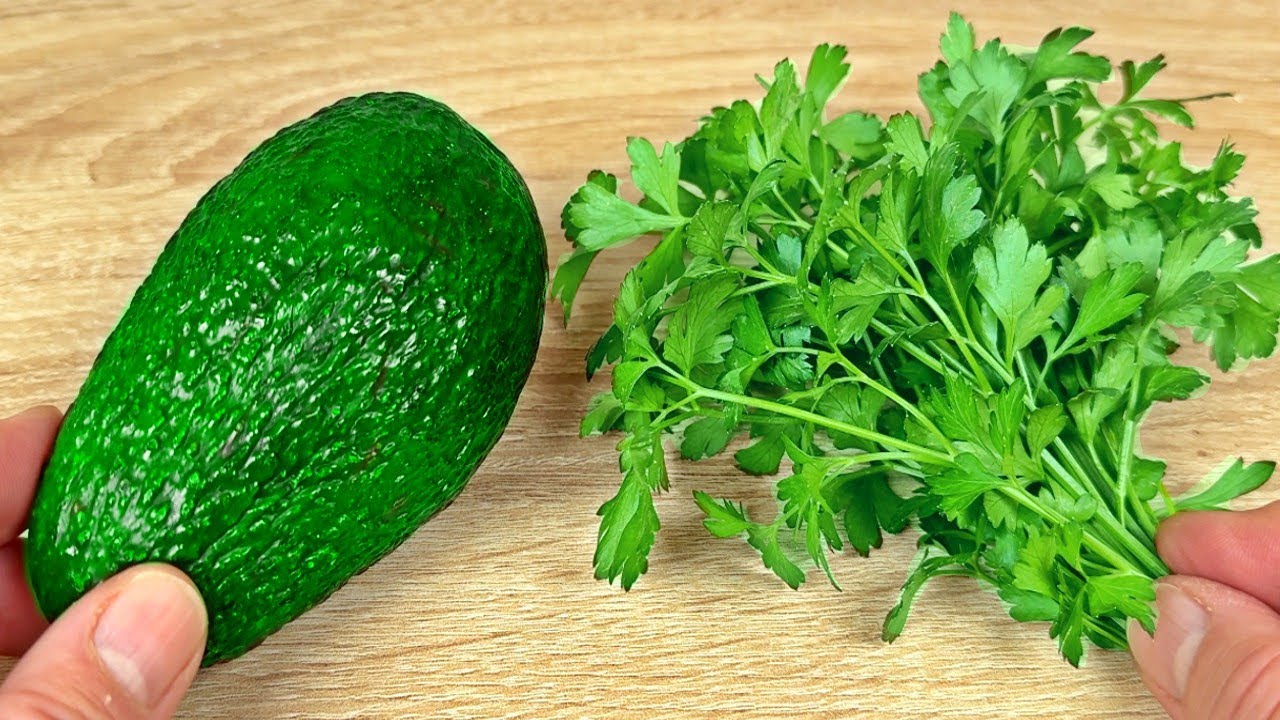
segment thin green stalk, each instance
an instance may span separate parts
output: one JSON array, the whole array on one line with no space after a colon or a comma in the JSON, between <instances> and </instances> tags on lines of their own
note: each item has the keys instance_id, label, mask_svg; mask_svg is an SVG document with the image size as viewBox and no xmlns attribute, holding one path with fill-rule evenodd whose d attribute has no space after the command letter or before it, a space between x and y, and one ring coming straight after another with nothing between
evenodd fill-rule
<instances>
[{"instance_id":1,"label":"thin green stalk","mask_svg":"<svg viewBox=\"0 0 1280 720\"><path fill-rule=\"evenodd\" d=\"M794 221L799 224L807 226L811 228L812 226L805 221L790 204L783 197L777 185L772 186L772 193Z\"/></svg>"},{"instance_id":2,"label":"thin green stalk","mask_svg":"<svg viewBox=\"0 0 1280 720\"><path fill-rule=\"evenodd\" d=\"M949 438L925 415L920 411L916 404L903 398L890 388L878 382L853 363L841 351L833 353L841 365L861 383L871 388L900 407L914 418L924 427L940 439L949 452L954 454L954 448Z\"/></svg>"},{"instance_id":3,"label":"thin green stalk","mask_svg":"<svg viewBox=\"0 0 1280 720\"><path fill-rule=\"evenodd\" d=\"M903 460L910 461L918 461L918 457L914 453L903 451L885 451L883 452L863 452L849 455L852 464L868 464L880 462L897 461Z\"/></svg>"},{"instance_id":4,"label":"thin green stalk","mask_svg":"<svg viewBox=\"0 0 1280 720\"><path fill-rule=\"evenodd\" d=\"M975 380L982 391L988 394L992 393L993 389L981 366L969 348L968 344L951 321L947 314L930 295L926 294L921 298L934 312L943 326L955 341L959 350L973 371Z\"/></svg>"},{"instance_id":5,"label":"thin green stalk","mask_svg":"<svg viewBox=\"0 0 1280 720\"><path fill-rule=\"evenodd\" d=\"M935 356L931 355L914 343L906 340L901 340L894 343L894 347L903 350L938 374L945 374L946 370ZM873 319L871 325L877 332L886 337L894 336L898 332L880 320ZM947 358L957 365L951 369L972 380L971 370L960 365L955 359Z\"/></svg>"},{"instance_id":6,"label":"thin green stalk","mask_svg":"<svg viewBox=\"0 0 1280 720\"><path fill-rule=\"evenodd\" d=\"M662 368L680 384L694 394L724 402L732 403L780 414L876 443L886 447L910 453L918 460L925 463L950 465L952 456L865 428L835 420L807 410L760 398L733 393L729 393L701 386L663 364Z\"/></svg>"},{"instance_id":7,"label":"thin green stalk","mask_svg":"<svg viewBox=\"0 0 1280 720\"><path fill-rule=\"evenodd\" d=\"M729 264L724 266L728 269L775 286L791 285L795 284L795 278L783 275L769 265L765 259L752 249L745 248L757 262L766 269L766 272ZM894 345L901 345L914 357L939 374L943 374L944 370L934 357L912 343L900 341ZM891 336L897 333L880 321L873 319L872 324L882 335ZM959 369L971 378L982 377L981 382L985 382L985 378L962 366L957 361L953 369ZM809 282L808 292L815 297L820 288ZM909 311L919 311L912 304L907 303L903 306ZM938 353L948 359L952 359L948 352ZM921 316L918 322L925 325L925 319Z\"/></svg>"},{"instance_id":8,"label":"thin green stalk","mask_svg":"<svg viewBox=\"0 0 1280 720\"><path fill-rule=\"evenodd\" d=\"M951 336L959 351L963 355L973 371L975 379L986 392L991 392L991 387L980 366L971 353L964 340L947 315L932 297L918 275L918 270L914 273L909 273L893 254L889 253L878 240L871 235L861 224L856 223L851 226L856 232L894 271L931 310ZM921 325L925 324L923 318L916 318Z\"/></svg>"},{"instance_id":9,"label":"thin green stalk","mask_svg":"<svg viewBox=\"0 0 1280 720\"><path fill-rule=\"evenodd\" d=\"M830 250L838 255L843 259L847 261L850 256L848 252L829 239L825 243Z\"/></svg>"},{"instance_id":10,"label":"thin green stalk","mask_svg":"<svg viewBox=\"0 0 1280 720\"><path fill-rule=\"evenodd\" d=\"M1020 487L1005 485L998 488L1002 493L1041 516L1060 525L1066 525L1072 523L1068 518L1040 502ZM1082 531L1082 539L1085 545L1097 554L1112 563L1117 569L1128 570L1141 574L1143 570L1119 553L1108 543L1100 539L1086 526Z\"/></svg>"},{"instance_id":11,"label":"thin green stalk","mask_svg":"<svg viewBox=\"0 0 1280 720\"><path fill-rule=\"evenodd\" d=\"M1106 626L1089 616L1085 616L1085 622L1096 632L1109 638L1118 647L1127 647L1127 637L1116 629Z\"/></svg>"},{"instance_id":12,"label":"thin green stalk","mask_svg":"<svg viewBox=\"0 0 1280 720\"><path fill-rule=\"evenodd\" d=\"M868 352L868 354L881 382L886 385L890 384L887 373L878 355L874 354L874 349L868 337L865 334L861 339ZM834 352L843 353L832 343L829 345Z\"/></svg>"},{"instance_id":13,"label":"thin green stalk","mask_svg":"<svg viewBox=\"0 0 1280 720\"><path fill-rule=\"evenodd\" d=\"M751 294L774 287L783 285L784 283L774 280L768 280L746 286L735 291L732 296L737 297Z\"/></svg>"},{"instance_id":14,"label":"thin green stalk","mask_svg":"<svg viewBox=\"0 0 1280 720\"><path fill-rule=\"evenodd\" d=\"M1106 529L1116 545L1125 549L1149 577L1157 578L1168 574L1168 569L1155 553L1154 547L1149 545L1145 538L1136 537L1120 524L1104 504L1099 504L1096 516L1098 522ZM1093 494L1096 498L1101 496L1089 492L1072 473L1067 470L1047 449L1042 455L1046 463L1065 484L1079 496ZM1076 473L1082 476L1086 475L1076 459L1063 446L1060 450L1072 465L1077 468Z\"/></svg>"},{"instance_id":15,"label":"thin green stalk","mask_svg":"<svg viewBox=\"0 0 1280 720\"><path fill-rule=\"evenodd\" d=\"M852 227L863 242L867 243L893 269L896 274L900 277L917 293L922 296L928 293L923 284L915 275L908 273L895 256L887 251L860 223L854 223Z\"/></svg>"},{"instance_id":16,"label":"thin green stalk","mask_svg":"<svg viewBox=\"0 0 1280 720\"><path fill-rule=\"evenodd\" d=\"M1117 482L1121 499L1121 506L1118 511L1119 519L1123 525L1125 519L1126 504L1131 500L1135 503L1135 512L1142 512L1137 507L1138 499L1130 491L1137 430L1139 418L1135 417L1142 377L1134 377L1130 383L1130 391L1128 395L1126 409L1123 419L1124 426L1118 462ZM1138 354L1144 346L1147 335L1153 324L1148 322L1139 333L1136 345Z\"/></svg>"},{"instance_id":17,"label":"thin green stalk","mask_svg":"<svg viewBox=\"0 0 1280 720\"><path fill-rule=\"evenodd\" d=\"M978 342L967 313L952 280L949 272L943 270L941 274L950 299L960 318L962 326L969 341L975 346L980 346ZM1012 356L1012 334L1007 334L1009 343L1008 354ZM1012 370L1011 363L1007 369L1011 374Z\"/></svg>"}]
</instances>

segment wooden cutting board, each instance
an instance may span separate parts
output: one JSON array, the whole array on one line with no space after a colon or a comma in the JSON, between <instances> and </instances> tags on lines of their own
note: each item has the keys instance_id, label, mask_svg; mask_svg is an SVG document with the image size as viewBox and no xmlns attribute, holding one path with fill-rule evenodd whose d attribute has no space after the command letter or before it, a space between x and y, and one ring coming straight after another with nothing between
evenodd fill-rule
<instances>
[{"instance_id":1,"label":"wooden cutting board","mask_svg":"<svg viewBox=\"0 0 1280 720\"><path fill-rule=\"evenodd\" d=\"M168 237L199 196L274 130L348 94L377 89L408 89L441 98L490 134L524 172L540 207L553 257L567 249L557 223L561 205L590 168L625 171L624 138L679 139L709 107L759 93L753 78L786 55L803 61L817 42L850 44L855 71L837 106L882 113L918 108L914 77L933 62L949 4L942 2L766 2L700 3L515 1L495 3L115 2L7 0L0 10L0 413L71 400L105 336ZM967 581L939 581L925 593L904 637L889 647L879 642L880 627L913 549L911 537L896 537L870 559L844 558L837 567L844 593L815 580L798 593L785 589L741 543L711 541L689 496L694 487L767 505L769 482L742 476L727 462L672 463L672 491L659 504L664 526L648 575L628 594L591 579L597 508L618 482L612 439L577 440L576 423L592 392L581 372L583 351L607 324L613 290L640 248L602 260L583 289L573 327L561 327L558 307L549 309L541 356L509 431L462 497L399 550L243 659L201 673L181 714L190 718L644 718L804 717L819 718L1159 718L1125 655L1096 653L1077 671L1058 659L1043 625L1016 625L992 597ZM1059 24L1082 24L1100 31L1089 47L1118 59L1166 54L1171 67L1152 90L1172 98L1233 90L1237 97L1196 106L1200 130L1180 133L1190 158L1204 163L1225 136L1250 157L1238 190L1256 197L1269 249L1280 249L1280 44L1275 41L1280 5L1274 2L1077 2L957 3L985 36L1030 45ZM1280 360L1216 381L1206 397L1156 412L1143 438L1145 449L1168 460L1176 483L1190 483L1230 454L1280 458ZM1249 503L1280 497L1279 484Z\"/></svg>"}]
</instances>

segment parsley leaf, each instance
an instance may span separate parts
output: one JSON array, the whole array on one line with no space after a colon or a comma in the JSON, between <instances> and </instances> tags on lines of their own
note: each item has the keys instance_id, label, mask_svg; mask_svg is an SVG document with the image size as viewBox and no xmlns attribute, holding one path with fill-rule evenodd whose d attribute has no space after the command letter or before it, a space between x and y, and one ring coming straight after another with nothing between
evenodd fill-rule
<instances>
[{"instance_id":1,"label":"parsley leaf","mask_svg":"<svg viewBox=\"0 0 1280 720\"><path fill-rule=\"evenodd\" d=\"M921 239L925 256L938 268L945 268L953 251L976 232L984 221L984 216L976 207L981 195L976 179L972 176L954 177L959 155L957 146L948 143L931 156L926 164L923 191L923 219Z\"/></svg>"},{"instance_id":2,"label":"parsley leaf","mask_svg":"<svg viewBox=\"0 0 1280 720\"><path fill-rule=\"evenodd\" d=\"M629 589L648 568L648 554L660 525L653 501L653 493L666 489L668 483L660 436L646 429L628 428L633 433L619 443L620 461L623 477L618 493L600 508L599 513L602 519L594 562L597 578L612 581L617 580L624 589Z\"/></svg>"},{"instance_id":3,"label":"parsley leaf","mask_svg":"<svg viewBox=\"0 0 1280 720\"><path fill-rule=\"evenodd\" d=\"M679 216L679 199L678 195L681 154L671 143L665 143L661 157L656 152L653 146L648 140L641 138L632 138L627 144L627 152L632 161L631 175L636 186L647 199L651 200L669 215Z\"/></svg>"},{"instance_id":4,"label":"parsley leaf","mask_svg":"<svg viewBox=\"0 0 1280 720\"><path fill-rule=\"evenodd\" d=\"M1222 509L1232 500L1259 487L1269 479L1275 468L1275 462L1259 462L1245 465L1241 459L1235 459L1214 482L1198 492L1188 493L1188 497L1177 499L1176 504L1180 510L1203 509Z\"/></svg>"},{"instance_id":5,"label":"parsley leaf","mask_svg":"<svg viewBox=\"0 0 1280 720\"><path fill-rule=\"evenodd\" d=\"M733 279L726 275L719 275L693 286L686 301L680 305L670 319L667 330L668 334L663 350L664 356L678 368L686 372L702 364L719 362L732 344L732 337L727 333L733 317L720 311L737 286Z\"/></svg>"},{"instance_id":6,"label":"parsley leaf","mask_svg":"<svg viewBox=\"0 0 1280 720\"><path fill-rule=\"evenodd\" d=\"M576 246L591 251L596 251L621 244L651 232L669 229L681 224L681 219L658 213L630 203L596 183L587 183L575 194L566 211L570 223L580 229L575 240Z\"/></svg>"},{"instance_id":7,"label":"parsley leaf","mask_svg":"<svg viewBox=\"0 0 1280 720\"><path fill-rule=\"evenodd\" d=\"M1009 336L1013 350L1020 350L1048 329L1051 316L1063 299L1057 291L1045 298L1041 296L1041 302L1037 308L1038 291L1053 271L1045 247L1039 244L1031 245L1025 229L1017 219L1011 219L995 230L991 246L980 247L973 256L977 290L982 294ZM1024 321L1023 317L1035 308L1035 316Z\"/></svg>"},{"instance_id":8,"label":"parsley leaf","mask_svg":"<svg viewBox=\"0 0 1280 720\"><path fill-rule=\"evenodd\" d=\"M1110 78L1111 64L1106 58L1072 50L1078 45L1092 36L1093 32L1087 28L1072 27L1051 31L1042 41L1031 61L1028 82L1033 85L1053 79L1078 79L1093 82L1101 82Z\"/></svg>"}]
</instances>

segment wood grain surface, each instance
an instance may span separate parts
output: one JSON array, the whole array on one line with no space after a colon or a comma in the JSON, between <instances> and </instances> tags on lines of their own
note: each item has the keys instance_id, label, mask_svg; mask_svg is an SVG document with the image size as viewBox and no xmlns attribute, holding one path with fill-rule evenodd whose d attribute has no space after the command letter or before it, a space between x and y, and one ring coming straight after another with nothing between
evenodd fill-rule
<instances>
[{"instance_id":1,"label":"wood grain surface","mask_svg":"<svg viewBox=\"0 0 1280 720\"><path fill-rule=\"evenodd\" d=\"M589 169L625 170L625 137L682 138L705 109L759 93L753 78L785 55L803 61L817 42L850 44L854 74L837 106L884 113L918 108L914 77L937 58L936 40L953 5L941 2L544 2L138 2L6 0L0 6L0 412L72 400L97 350L164 243L199 196L273 131L345 95L377 89L408 89L443 99L492 136L526 175L541 212L553 258L566 248L557 222L560 206ZM582 353L607 323L614 288L640 248L601 261L582 291L574 324L566 330L551 306L539 361L509 431L460 499L392 555L244 658L201 673L180 715L187 718L764 718L1160 718L1124 654L1094 652L1080 671L1059 660L1045 626L1013 623L992 597L967 581L938 581L925 593L904 637L887 647L878 636L913 549L908 533L868 559L844 558L837 565L844 593L816 580L797 593L782 587L743 544L709 539L689 495L694 487L767 505L769 483L739 475L728 462L672 463L672 492L658 503L664 525L648 575L628 594L591 579L596 507L617 487L613 439L578 440L576 423L593 389L582 378ZM1230 137L1250 157L1238 189L1256 197L1269 249L1280 248L1280 46L1275 39L1280 2L957 2L984 36L1030 45L1055 26L1080 23L1100 31L1089 47L1118 59L1167 54L1170 66L1152 92L1179 97L1229 89L1236 97L1196 106L1200 129L1183 133L1190 160L1206 162L1222 138ZM1191 483L1229 454L1280 458L1280 360L1216 380L1206 397L1157 411L1143 437L1145 449L1168 460L1175 483ZM1255 495L1249 505L1280 497L1278 484Z\"/></svg>"}]
</instances>

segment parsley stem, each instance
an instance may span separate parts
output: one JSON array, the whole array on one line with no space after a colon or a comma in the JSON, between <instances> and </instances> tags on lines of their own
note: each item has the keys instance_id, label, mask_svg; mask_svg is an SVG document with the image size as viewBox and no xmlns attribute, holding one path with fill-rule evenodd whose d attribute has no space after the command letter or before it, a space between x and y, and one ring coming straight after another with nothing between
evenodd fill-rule
<instances>
[{"instance_id":1,"label":"parsley stem","mask_svg":"<svg viewBox=\"0 0 1280 720\"><path fill-rule=\"evenodd\" d=\"M776 225L780 225L807 232L811 228L810 224L800 221L779 217L775 217L770 219L769 223L771 228Z\"/></svg>"},{"instance_id":2,"label":"parsley stem","mask_svg":"<svg viewBox=\"0 0 1280 720\"><path fill-rule=\"evenodd\" d=\"M981 366L973 355L969 347L970 343L958 332L950 317L931 295L922 280L919 270L912 262L910 266L914 272L910 272L873 236L856 220L849 225L861 239L880 255L931 310L951 336L959 351L973 371L975 380L983 391L987 393L992 392L992 387ZM947 282L957 307L961 307L953 287ZM1000 365L987 355L987 362L995 366ZM970 330L969 340L977 345Z\"/></svg>"},{"instance_id":3,"label":"parsley stem","mask_svg":"<svg viewBox=\"0 0 1280 720\"><path fill-rule=\"evenodd\" d=\"M998 488L1002 493L1048 520L1060 525L1073 525L1071 520L1054 509L1044 504L1018 486L1005 485ZM1141 574L1142 570L1134 565L1132 561L1116 551L1112 544L1099 539L1090 527L1086 526L1082 529L1082 540L1090 549L1113 564L1117 569L1128 570Z\"/></svg>"},{"instance_id":4,"label":"parsley stem","mask_svg":"<svg viewBox=\"0 0 1280 720\"><path fill-rule=\"evenodd\" d=\"M974 573L972 568L964 567L956 567L938 570L930 574L930 577L974 577Z\"/></svg>"},{"instance_id":5,"label":"parsley stem","mask_svg":"<svg viewBox=\"0 0 1280 720\"><path fill-rule=\"evenodd\" d=\"M994 199L990 208L990 215L994 216L998 208L1000 200L1000 189L1003 183L1004 175L1005 150L1003 125L1001 131L995 138L993 152L995 156L994 179L992 186L994 190L992 193ZM977 174L981 177L981 172Z\"/></svg>"},{"instance_id":6,"label":"parsley stem","mask_svg":"<svg viewBox=\"0 0 1280 720\"><path fill-rule=\"evenodd\" d=\"M772 193L794 221L802 225L811 227L785 199L782 195L776 184L772 188Z\"/></svg>"},{"instance_id":7,"label":"parsley stem","mask_svg":"<svg viewBox=\"0 0 1280 720\"><path fill-rule=\"evenodd\" d=\"M1051 404L1056 403L1056 397L1044 387L1043 380L1037 379L1034 383L1032 379L1034 364L1034 360L1029 359L1026 349L1015 353L1018 376L1024 383L1029 403L1028 408L1033 411L1039 406L1041 391L1048 392Z\"/></svg>"},{"instance_id":8,"label":"parsley stem","mask_svg":"<svg viewBox=\"0 0 1280 720\"><path fill-rule=\"evenodd\" d=\"M859 223L855 222L850 225L860 237L878 253L933 312L952 338L961 354L969 364L973 372L975 381L985 392L990 393L992 388L984 372L972 354L965 340L956 329L949 316L940 306L928 291L921 278L918 268L911 264L913 272L909 273L886 248ZM920 324L924 324L923 319L919 319Z\"/></svg>"},{"instance_id":9,"label":"parsley stem","mask_svg":"<svg viewBox=\"0 0 1280 720\"><path fill-rule=\"evenodd\" d=\"M785 284L790 284L775 280L763 280L760 282L747 285L735 291L732 295L734 297L744 296Z\"/></svg>"},{"instance_id":10,"label":"parsley stem","mask_svg":"<svg viewBox=\"0 0 1280 720\"><path fill-rule=\"evenodd\" d=\"M992 388L981 367L970 351L968 345L958 332L948 316L930 294L920 278L918 269L912 264L915 273L908 273L904 266L874 237L860 223L855 221L850 226L863 241L876 251L934 313L953 339L958 349L973 370L975 380L984 391L990 393Z\"/></svg>"},{"instance_id":11,"label":"parsley stem","mask_svg":"<svg viewBox=\"0 0 1280 720\"><path fill-rule=\"evenodd\" d=\"M892 343L892 347L903 350L938 374L945 375L947 370L938 359L910 340L899 338ZM887 339L901 334L881 320L873 319L870 326ZM971 371L949 354L939 353L940 356L950 363L952 369L968 379L972 379Z\"/></svg>"},{"instance_id":12,"label":"parsley stem","mask_svg":"<svg viewBox=\"0 0 1280 720\"><path fill-rule=\"evenodd\" d=\"M943 272L942 276L954 307L961 320L967 338L974 348L995 371L1005 383L1010 383L1013 379L1011 359L1002 363L987 350L977 339L963 304L959 297L949 272ZM1011 357L1013 353L1012 343L1014 338L1011 333L1006 333L1008 345L1006 354Z\"/></svg>"},{"instance_id":13,"label":"parsley stem","mask_svg":"<svg viewBox=\"0 0 1280 720\"><path fill-rule=\"evenodd\" d=\"M1102 474L1107 474L1107 465L1098 453L1096 444L1091 442L1086 444L1086 450L1090 459ZM1115 495L1115 501L1117 505L1116 511L1121 519L1123 518L1122 512L1123 497L1118 491Z\"/></svg>"},{"instance_id":14,"label":"parsley stem","mask_svg":"<svg viewBox=\"0 0 1280 720\"><path fill-rule=\"evenodd\" d=\"M954 448L949 438L925 415L920 411L916 404L908 401L889 388L878 382L847 358L843 353L836 351L835 355L838 363L858 381L874 390L897 405L914 418L924 427L940 439L948 452L954 454Z\"/></svg>"},{"instance_id":15,"label":"parsley stem","mask_svg":"<svg viewBox=\"0 0 1280 720\"><path fill-rule=\"evenodd\" d=\"M795 284L796 279L781 274L775 269L753 248L744 248L767 272L735 265L725 265L727 269L762 282L737 291L734 295L752 291L760 285L775 286L789 286ZM939 374L945 374L944 368L934 357L913 343L900 338L894 341L893 345L903 347L907 352ZM883 322L873 318L871 325L885 337L892 337L899 334ZM939 351L939 355L952 362L953 369L958 370L972 378L971 371L948 353ZM810 295L816 296L818 288L810 282L807 289ZM925 320L922 315L914 321L921 325L925 324ZM919 312L912 304L906 303L905 308Z\"/></svg>"},{"instance_id":16,"label":"parsley stem","mask_svg":"<svg viewBox=\"0 0 1280 720\"><path fill-rule=\"evenodd\" d=\"M846 250L834 242L828 239L826 243L826 247L838 255L844 260L848 260L850 256Z\"/></svg>"},{"instance_id":17,"label":"parsley stem","mask_svg":"<svg viewBox=\"0 0 1280 720\"><path fill-rule=\"evenodd\" d=\"M1096 632L1107 637L1113 643L1118 647L1127 647L1127 640L1126 636L1114 628L1103 624L1093 617L1085 616L1085 622Z\"/></svg>"},{"instance_id":18,"label":"parsley stem","mask_svg":"<svg viewBox=\"0 0 1280 720\"><path fill-rule=\"evenodd\" d=\"M874 249L897 274L918 294L922 296L928 293L921 282L915 275L908 273L898 260L881 245L860 223L855 221L850 226L862 240Z\"/></svg>"},{"instance_id":19,"label":"parsley stem","mask_svg":"<svg viewBox=\"0 0 1280 720\"><path fill-rule=\"evenodd\" d=\"M864 334L861 339L861 341L867 352L881 382L886 385L890 385L891 382L878 354L874 352L874 348L870 340L870 337ZM837 346L831 343L832 352L841 352Z\"/></svg>"},{"instance_id":20,"label":"parsley stem","mask_svg":"<svg viewBox=\"0 0 1280 720\"><path fill-rule=\"evenodd\" d=\"M1154 537L1158 528L1154 513L1151 509L1149 505L1140 501L1135 494L1133 500L1137 506L1134 514L1140 527L1147 536Z\"/></svg>"},{"instance_id":21,"label":"parsley stem","mask_svg":"<svg viewBox=\"0 0 1280 720\"><path fill-rule=\"evenodd\" d=\"M1138 512L1139 499L1131 494L1130 489L1138 420L1135 416L1141 382L1141 376L1135 376L1130 382L1126 410L1122 420L1124 425L1119 456L1117 478L1119 501L1118 513L1120 522L1124 525L1127 503L1132 499ZM1153 325L1153 321L1148 321L1139 332L1136 344L1137 352L1141 353L1146 341L1147 336Z\"/></svg>"},{"instance_id":22,"label":"parsley stem","mask_svg":"<svg viewBox=\"0 0 1280 720\"><path fill-rule=\"evenodd\" d=\"M676 375L677 381L696 394L723 402L733 403L791 417L879 444L887 448L892 448L906 452L920 462L949 465L952 461L952 456L855 425L838 421L804 409L764 399L733 393L728 393L701 386L664 366L667 371Z\"/></svg>"},{"instance_id":23,"label":"parsley stem","mask_svg":"<svg viewBox=\"0 0 1280 720\"><path fill-rule=\"evenodd\" d=\"M1108 497L1121 508L1125 500L1125 495L1120 493L1102 478L1096 478L1085 470L1062 438L1055 438L1053 445L1074 468L1076 476L1067 471L1047 449L1042 455L1046 463L1071 490L1081 496L1092 493L1081 483L1087 481L1093 489L1093 495L1100 501L1097 513L1099 520L1114 537L1153 578L1167 574L1167 569L1154 553L1154 548L1146 538L1154 536L1154 531L1145 528L1136 536L1128 530L1124 521L1113 516L1106 504ZM1106 469L1093 447L1089 446L1088 450L1100 473ZM1028 386L1027 405L1032 410L1036 409L1035 389ZM1024 359L1019 355L1018 360L1020 372L1025 380L1028 375Z\"/></svg>"},{"instance_id":24,"label":"parsley stem","mask_svg":"<svg viewBox=\"0 0 1280 720\"><path fill-rule=\"evenodd\" d=\"M662 410L652 421L655 426L662 423L670 413L692 403L696 405L697 397L691 394L677 401Z\"/></svg>"},{"instance_id":25,"label":"parsley stem","mask_svg":"<svg viewBox=\"0 0 1280 720\"><path fill-rule=\"evenodd\" d=\"M913 452L899 451L883 451L881 452L861 452L847 456L850 460L850 465L869 465L873 463L900 460L907 460L914 461L919 460ZM882 471L888 471L884 466L876 466L872 468L865 469L876 469Z\"/></svg>"},{"instance_id":26,"label":"parsley stem","mask_svg":"<svg viewBox=\"0 0 1280 720\"><path fill-rule=\"evenodd\" d=\"M1077 232L1069 235L1056 241L1047 247L1047 253L1051 256L1056 256L1065 249L1076 243L1089 237L1089 233L1083 232Z\"/></svg>"},{"instance_id":27,"label":"parsley stem","mask_svg":"<svg viewBox=\"0 0 1280 720\"><path fill-rule=\"evenodd\" d=\"M756 248L749 246L743 246L742 249L750 255L756 263L767 270L767 274L760 274L755 276L761 279L774 279L786 281L788 283L794 283L796 279L782 274L768 262ZM752 269L731 265L727 266L731 270L747 271Z\"/></svg>"},{"instance_id":28,"label":"parsley stem","mask_svg":"<svg viewBox=\"0 0 1280 720\"><path fill-rule=\"evenodd\" d=\"M1070 465L1072 469L1082 480L1086 480L1094 487L1096 497L1104 503L1104 508L1107 501L1114 499L1114 488L1099 475L1102 469L1098 467L1098 473L1089 473L1077 457L1074 452L1061 437L1054 440L1054 448L1058 450Z\"/></svg>"},{"instance_id":29,"label":"parsley stem","mask_svg":"<svg viewBox=\"0 0 1280 720\"><path fill-rule=\"evenodd\" d=\"M690 410L671 417L666 417L666 410L650 425L655 430L660 430L677 425L686 420L707 414L696 410Z\"/></svg>"},{"instance_id":30,"label":"parsley stem","mask_svg":"<svg viewBox=\"0 0 1280 720\"><path fill-rule=\"evenodd\" d=\"M1158 485L1160 494L1165 505L1163 513L1161 517L1167 517L1176 511L1176 501L1172 496L1163 482Z\"/></svg>"},{"instance_id":31,"label":"parsley stem","mask_svg":"<svg viewBox=\"0 0 1280 720\"><path fill-rule=\"evenodd\" d=\"M934 312L944 327L954 340L960 352L969 364L973 372L975 380L982 391L987 394L991 394L994 390L981 366L971 351L968 344L958 331L947 314L930 295L926 294L921 298Z\"/></svg>"},{"instance_id":32,"label":"parsley stem","mask_svg":"<svg viewBox=\"0 0 1280 720\"><path fill-rule=\"evenodd\" d=\"M1167 568L1147 543L1139 540L1118 522L1104 502L1099 504L1095 517L1113 538L1113 542L1127 551L1148 576L1156 578L1169 574ZM1080 497L1090 493L1080 481L1064 468L1047 449L1041 456L1063 483ZM1075 469L1079 479L1089 477L1080 464L1059 438L1054 445ZM1102 499L1100 494L1093 495Z\"/></svg>"}]
</instances>

